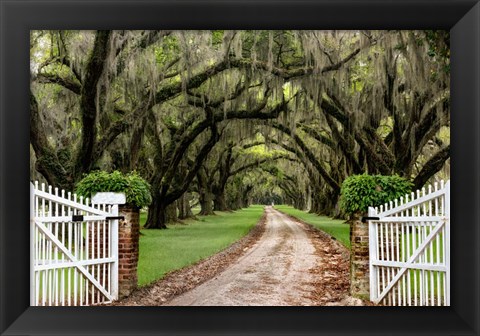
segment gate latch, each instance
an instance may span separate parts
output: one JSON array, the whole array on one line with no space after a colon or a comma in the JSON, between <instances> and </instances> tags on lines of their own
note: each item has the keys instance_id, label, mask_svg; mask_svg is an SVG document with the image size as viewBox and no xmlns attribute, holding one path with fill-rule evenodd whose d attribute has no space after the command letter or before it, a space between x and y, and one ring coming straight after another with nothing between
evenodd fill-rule
<instances>
[{"instance_id":1,"label":"gate latch","mask_svg":"<svg viewBox=\"0 0 480 336\"><path fill-rule=\"evenodd\" d=\"M84 221L84 216L82 215L72 215L72 222L80 222Z\"/></svg>"},{"instance_id":2,"label":"gate latch","mask_svg":"<svg viewBox=\"0 0 480 336\"><path fill-rule=\"evenodd\" d=\"M106 220L124 220L124 216L108 216L107 215Z\"/></svg>"},{"instance_id":3,"label":"gate latch","mask_svg":"<svg viewBox=\"0 0 480 336\"><path fill-rule=\"evenodd\" d=\"M365 223L369 220L378 220L381 218L377 217L362 217L361 220L361 222Z\"/></svg>"}]
</instances>

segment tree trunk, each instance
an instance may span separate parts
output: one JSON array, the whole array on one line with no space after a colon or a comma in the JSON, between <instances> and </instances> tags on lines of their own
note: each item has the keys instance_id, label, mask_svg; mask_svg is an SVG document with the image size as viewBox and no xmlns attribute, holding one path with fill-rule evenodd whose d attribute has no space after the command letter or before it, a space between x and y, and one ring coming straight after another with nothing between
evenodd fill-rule
<instances>
[{"instance_id":1,"label":"tree trunk","mask_svg":"<svg viewBox=\"0 0 480 336\"><path fill-rule=\"evenodd\" d=\"M44 132L44 125L39 110L37 100L31 91L30 94L30 141L36 156L36 162L35 166L37 171L47 180L48 184L61 189L72 190L74 185L73 179L68 173L62 165L57 155L57 151L49 145L48 139Z\"/></svg>"},{"instance_id":2,"label":"tree trunk","mask_svg":"<svg viewBox=\"0 0 480 336\"><path fill-rule=\"evenodd\" d=\"M194 217L192 210L191 212L190 201L190 196L188 193L184 193L181 198L177 201L179 212L178 218L181 219L191 218Z\"/></svg>"},{"instance_id":3,"label":"tree trunk","mask_svg":"<svg viewBox=\"0 0 480 336\"><path fill-rule=\"evenodd\" d=\"M224 192L220 192L222 193L215 194L214 199L214 211L226 211L230 210L227 205Z\"/></svg>"},{"instance_id":4,"label":"tree trunk","mask_svg":"<svg viewBox=\"0 0 480 336\"><path fill-rule=\"evenodd\" d=\"M177 203L176 201L166 207L166 223L171 223L176 222L178 221L177 210Z\"/></svg>"},{"instance_id":5,"label":"tree trunk","mask_svg":"<svg viewBox=\"0 0 480 336\"><path fill-rule=\"evenodd\" d=\"M319 195L312 195L311 206L311 207L309 212L315 214L316 214L320 213L321 207L320 202L318 196Z\"/></svg>"},{"instance_id":6,"label":"tree trunk","mask_svg":"<svg viewBox=\"0 0 480 336\"><path fill-rule=\"evenodd\" d=\"M160 197L154 197L152 202L149 207L147 219L146 223L144 227L148 229L166 229L167 217L166 205L162 201Z\"/></svg>"},{"instance_id":7,"label":"tree trunk","mask_svg":"<svg viewBox=\"0 0 480 336\"><path fill-rule=\"evenodd\" d=\"M209 190L205 189L201 189L199 193L200 197L199 201L201 208L199 215L204 215L202 216L209 215L214 215L213 208L213 196L211 192Z\"/></svg>"},{"instance_id":8,"label":"tree trunk","mask_svg":"<svg viewBox=\"0 0 480 336\"><path fill-rule=\"evenodd\" d=\"M242 201L241 208L244 208L249 207L250 203L250 194L253 189L253 186L249 186L251 185L247 186L241 198Z\"/></svg>"},{"instance_id":9,"label":"tree trunk","mask_svg":"<svg viewBox=\"0 0 480 336\"><path fill-rule=\"evenodd\" d=\"M74 172L75 180L79 180L84 172L89 172L95 160L93 156L95 145L97 138L97 133L96 122L98 113L96 103L98 84L102 75L104 67L107 61L109 50L109 43L112 32L107 30L96 32L93 50L89 56L82 87L81 86L80 106L82 129L80 145L74 167Z\"/></svg>"},{"instance_id":10,"label":"tree trunk","mask_svg":"<svg viewBox=\"0 0 480 336\"><path fill-rule=\"evenodd\" d=\"M306 202L304 196L299 196L297 200L297 208L303 211L304 210L306 209Z\"/></svg>"},{"instance_id":11,"label":"tree trunk","mask_svg":"<svg viewBox=\"0 0 480 336\"><path fill-rule=\"evenodd\" d=\"M235 192L234 197L231 197L230 201L229 199L229 208L232 210L238 210L242 208L242 200L241 193L239 192Z\"/></svg>"},{"instance_id":12,"label":"tree trunk","mask_svg":"<svg viewBox=\"0 0 480 336\"><path fill-rule=\"evenodd\" d=\"M339 194L337 191L334 191L330 190L325 193L322 197L320 203L320 208L317 214L328 216L334 216L335 214L337 202L338 202Z\"/></svg>"}]
</instances>

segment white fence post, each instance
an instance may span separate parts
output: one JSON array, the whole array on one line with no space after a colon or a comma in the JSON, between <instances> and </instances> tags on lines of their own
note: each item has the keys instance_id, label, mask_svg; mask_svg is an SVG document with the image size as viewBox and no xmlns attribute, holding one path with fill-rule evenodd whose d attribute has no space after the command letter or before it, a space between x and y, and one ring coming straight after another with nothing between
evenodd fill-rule
<instances>
[{"instance_id":1,"label":"white fence post","mask_svg":"<svg viewBox=\"0 0 480 336\"><path fill-rule=\"evenodd\" d=\"M369 270L370 276L369 274L370 284L370 301L376 300L377 296L377 282L376 269L373 264L373 260L377 260L376 250L377 252L377 242L375 232L375 225L373 221L369 220ZM377 215L376 210L372 207L368 207L368 217L373 217Z\"/></svg>"},{"instance_id":2,"label":"white fence post","mask_svg":"<svg viewBox=\"0 0 480 336\"><path fill-rule=\"evenodd\" d=\"M444 214L446 219L445 226L445 232L446 238L444 236L446 249L445 253L446 275L445 274L446 280L446 302L447 306L450 306L450 273L451 275L450 268L450 216L451 218L450 211L450 181L447 181L445 187L445 205Z\"/></svg>"},{"instance_id":3,"label":"white fence post","mask_svg":"<svg viewBox=\"0 0 480 336\"><path fill-rule=\"evenodd\" d=\"M35 208L35 193L34 186L32 182L30 182L30 241L30 306L36 306L35 297L35 273L34 269L35 257Z\"/></svg>"},{"instance_id":4,"label":"white fence post","mask_svg":"<svg viewBox=\"0 0 480 336\"><path fill-rule=\"evenodd\" d=\"M115 260L112 265L112 277L111 279L112 283L112 287L111 294L114 300L118 300L118 295L119 281L118 276L119 272L118 267L119 267L118 254L119 256L118 249L118 242L119 236L118 229L119 223L118 219L112 220L111 236L112 256ZM118 204L113 204L111 210L113 216L119 216L119 208Z\"/></svg>"}]
</instances>

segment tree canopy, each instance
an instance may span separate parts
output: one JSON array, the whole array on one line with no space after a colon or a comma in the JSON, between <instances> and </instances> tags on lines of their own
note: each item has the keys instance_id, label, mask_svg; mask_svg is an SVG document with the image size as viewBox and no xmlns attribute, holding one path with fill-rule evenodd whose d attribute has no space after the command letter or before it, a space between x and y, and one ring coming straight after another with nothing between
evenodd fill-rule
<instances>
[{"instance_id":1,"label":"tree canopy","mask_svg":"<svg viewBox=\"0 0 480 336\"><path fill-rule=\"evenodd\" d=\"M445 31L221 31L31 31L31 89L30 93L31 127L30 131L32 176L69 191L85 174L97 169L127 173L135 170L150 183L152 196L146 227L162 229L171 218L192 216L190 207L198 201L204 214L246 206L251 202L287 202L318 213L341 215L338 205L341 185L348 176L362 173L403 176L418 188L440 175L448 174L450 106L449 81L449 33Z\"/></svg>"}]
</instances>

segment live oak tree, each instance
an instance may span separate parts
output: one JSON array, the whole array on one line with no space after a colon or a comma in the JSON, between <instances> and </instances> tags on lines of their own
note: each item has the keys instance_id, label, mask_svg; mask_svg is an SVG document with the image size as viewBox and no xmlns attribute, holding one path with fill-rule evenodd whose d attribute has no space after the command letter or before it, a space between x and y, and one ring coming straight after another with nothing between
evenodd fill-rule
<instances>
[{"instance_id":1,"label":"live oak tree","mask_svg":"<svg viewBox=\"0 0 480 336\"><path fill-rule=\"evenodd\" d=\"M398 174L411 180L419 188L449 165L449 32L439 31L118 31L31 31L31 66L32 80L30 97L32 161L37 172L51 185L71 190L76 181L93 169L130 171L136 170L152 184L153 201L149 208L147 228L165 228L168 221L176 216L187 217L191 215L190 202L193 195L198 195L204 214L219 210L234 209L248 204L252 197L265 200L269 197L261 183L252 183L255 176L275 189L286 200L316 213L338 215L339 186L347 176L364 172L372 174ZM262 139L265 158L280 150L289 157L274 161L283 173L275 176L264 170L266 162L245 153L258 139Z\"/></svg>"}]
</instances>

